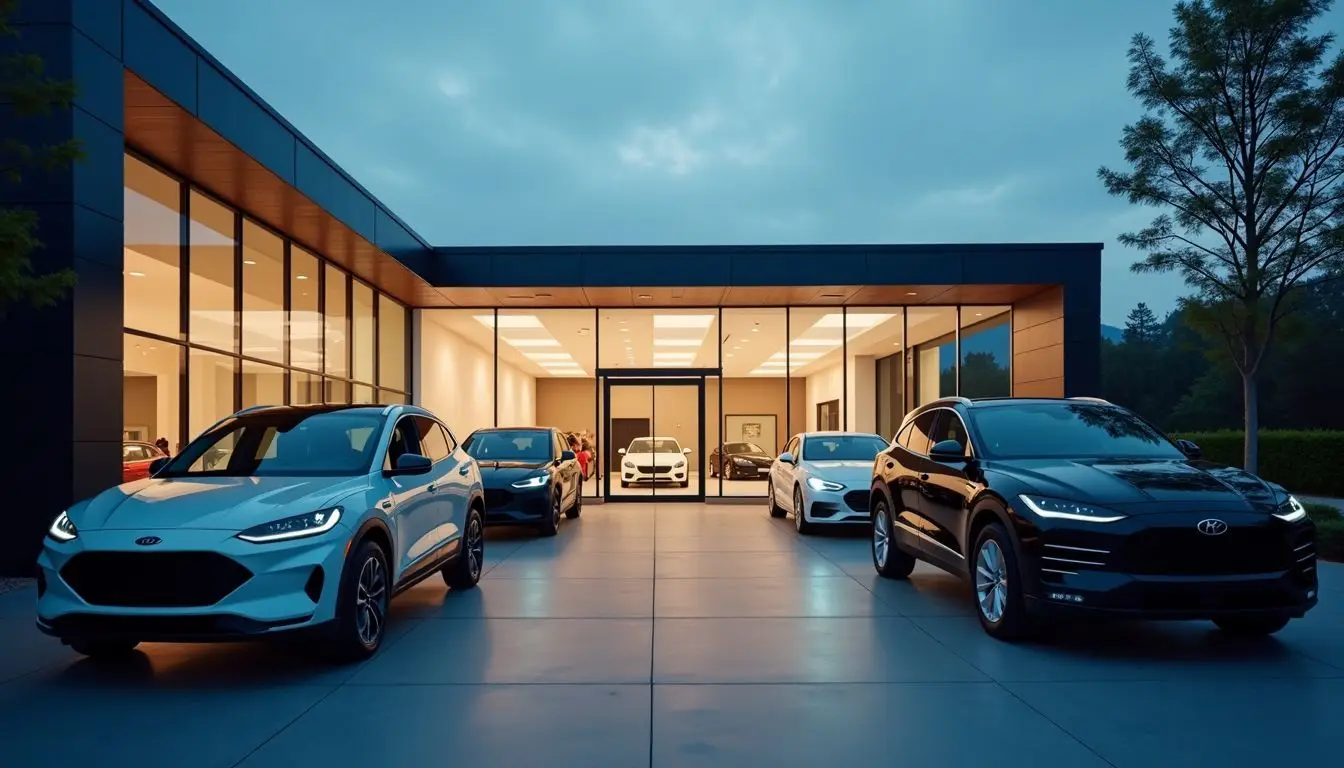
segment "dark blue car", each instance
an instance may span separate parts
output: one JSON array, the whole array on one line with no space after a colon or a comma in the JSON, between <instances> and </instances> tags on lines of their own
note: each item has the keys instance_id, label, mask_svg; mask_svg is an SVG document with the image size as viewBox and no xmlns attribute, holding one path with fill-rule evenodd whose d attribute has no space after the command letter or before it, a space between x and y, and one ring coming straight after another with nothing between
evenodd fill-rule
<instances>
[{"instance_id":1,"label":"dark blue car","mask_svg":"<svg viewBox=\"0 0 1344 768\"><path fill-rule=\"evenodd\" d=\"M487 526L533 526L544 536L556 536L562 514L571 519L580 517L582 503L582 474L575 453L567 449L558 430L544 427L482 428L466 438L462 447L477 461L484 488Z\"/></svg>"}]
</instances>

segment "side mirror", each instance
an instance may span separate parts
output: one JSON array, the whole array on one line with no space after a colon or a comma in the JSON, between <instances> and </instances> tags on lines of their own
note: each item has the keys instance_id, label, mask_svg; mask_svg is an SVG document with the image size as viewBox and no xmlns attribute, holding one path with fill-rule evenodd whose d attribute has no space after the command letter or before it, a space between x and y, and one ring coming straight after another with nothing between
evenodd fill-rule
<instances>
[{"instance_id":1,"label":"side mirror","mask_svg":"<svg viewBox=\"0 0 1344 768\"><path fill-rule=\"evenodd\" d=\"M965 453L965 448L958 441L949 439L937 443L932 446L930 450L929 456L936 461L945 462L964 462L968 458Z\"/></svg>"},{"instance_id":2,"label":"side mirror","mask_svg":"<svg viewBox=\"0 0 1344 768\"><path fill-rule=\"evenodd\" d=\"M618 449L617 453L620 455L625 455L626 453L626 449L624 448L620 448L622 449Z\"/></svg>"},{"instance_id":3,"label":"side mirror","mask_svg":"<svg viewBox=\"0 0 1344 768\"><path fill-rule=\"evenodd\" d=\"M172 460L168 457L164 456L153 460L149 466L149 471L151 475L157 474L162 469Z\"/></svg>"},{"instance_id":4,"label":"side mirror","mask_svg":"<svg viewBox=\"0 0 1344 768\"><path fill-rule=\"evenodd\" d=\"M1177 445L1182 452L1190 459L1197 459L1202 458L1202 449L1195 443L1189 440L1182 439L1177 441Z\"/></svg>"},{"instance_id":5,"label":"side mirror","mask_svg":"<svg viewBox=\"0 0 1344 768\"><path fill-rule=\"evenodd\" d=\"M688 448L683 448L681 452L685 455L688 455L692 453L692 449Z\"/></svg>"},{"instance_id":6,"label":"side mirror","mask_svg":"<svg viewBox=\"0 0 1344 768\"><path fill-rule=\"evenodd\" d=\"M393 469L387 474L394 475L418 475L428 473L432 467L432 462L426 455L407 453L399 456Z\"/></svg>"},{"instance_id":7,"label":"side mirror","mask_svg":"<svg viewBox=\"0 0 1344 768\"><path fill-rule=\"evenodd\" d=\"M570 461L576 459L576 453L571 450L563 450L560 456L560 461Z\"/></svg>"},{"instance_id":8,"label":"side mirror","mask_svg":"<svg viewBox=\"0 0 1344 768\"><path fill-rule=\"evenodd\" d=\"M781 453L778 459L781 463L790 464L795 464L795 457L790 453L786 451L786 452Z\"/></svg>"}]
</instances>

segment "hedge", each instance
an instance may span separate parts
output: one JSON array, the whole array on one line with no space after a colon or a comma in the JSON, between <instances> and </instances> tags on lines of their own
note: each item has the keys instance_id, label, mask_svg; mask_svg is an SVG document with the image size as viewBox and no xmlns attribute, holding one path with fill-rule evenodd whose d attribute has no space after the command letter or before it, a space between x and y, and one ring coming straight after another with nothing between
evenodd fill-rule
<instances>
[{"instance_id":1,"label":"hedge","mask_svg":"<svg viewBox=\"0 0 1344 768\"><path fill-rule=\"evenodd\" d=\"M1297 494L1344 498L1344 431L1312 431L1262 430L1259 439L1259 475L1286 488L1289 492ZM1204 458L1216 462L1241 467L1243 454L1243 433L1238 430L1173 435L1194 442L1201 448Z\"/></svg>"},{"instance_id":2,"label":"hedge","mask_svg":"<svg viewBox=\"0 0 1344 768\"><path fill-rule=\"evenodd\" d=\"M1317 526L1317 536L1316 541L1318 558L1340 562L1344 562L1344 516L1338 508L1322 504L1307 504L1306 507L1309 515Z\"/></svg>"}]
</instances>

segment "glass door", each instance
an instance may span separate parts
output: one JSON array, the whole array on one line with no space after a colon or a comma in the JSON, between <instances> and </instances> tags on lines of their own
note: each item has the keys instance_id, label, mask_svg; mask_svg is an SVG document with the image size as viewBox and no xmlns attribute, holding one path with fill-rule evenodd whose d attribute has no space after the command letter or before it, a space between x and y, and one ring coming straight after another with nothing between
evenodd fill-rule
<instances>
[{"instance_id":1,"label":"glass door","mask_svg":"<svg viewBox=\"0 0 1344 768\"><path fill-rule=\"evenodd\" d=\"M608 501L675 500L699 501L704 499L704 474L702 470L704 447L704 379L604 378L603 398L605 458L604 495Z\"/></svg>"}]
</instances>

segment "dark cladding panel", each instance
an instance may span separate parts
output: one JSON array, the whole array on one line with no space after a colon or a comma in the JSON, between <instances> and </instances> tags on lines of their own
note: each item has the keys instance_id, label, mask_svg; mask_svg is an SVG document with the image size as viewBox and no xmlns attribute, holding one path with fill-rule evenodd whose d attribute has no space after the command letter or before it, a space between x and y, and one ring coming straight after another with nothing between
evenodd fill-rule
<instances>
[{"instance_id":1,"label":"dark cladding panel","mask_svg":"<svg viewBox=\"0 0 1344 768\"><path fill-rule=\"evenodd\" d=\"M189 45L152 13L135 0L124 0L124 64L153 87L193 114L197 114L198 100L197 76L198 56Z\"/></svg>"},{"instance_id":2,"label":"dark cladding panel","mask_svg":"<svg viewBox=\"0 0 1344 768\"><path fill-rule=\"evenodd\" d=\"M949 254L939 246L919 246L901 247L875 246L864 255L866 266L866 279L859 284L872 286L885 285L950 285L962 282L962 261L956 254ZM802 280L800 284L835 284L824 277L825 270L818 265L809 269L805 276L816 278L812 280Z\"/></svg>"},{"instance_id":3,"label":"dark cladding panel","mask_svg":"<svg viewBox=\"0 0 1344 768\"><path fill-rule=\"evenodd\" d=\"M207 62L201 62L198 72L199 101L198 116L208 125L290 185L295 185L295 150L296 140L293 134L228 77Z\"/></svg>"},{"instance_id":4,"label":"dark cladding panel","mask_svg":"<svg viewBox=\"0 0 1344 768\"><path fill-rule=\"evenodd\" d=\"M374 202L343 175L331 166L329 162L304 144L298 143L295 150L295 172L293 184L303 194L340 220L362 237L371 242L375 241L376 215Z\"/></svg>"}]
</instances>

